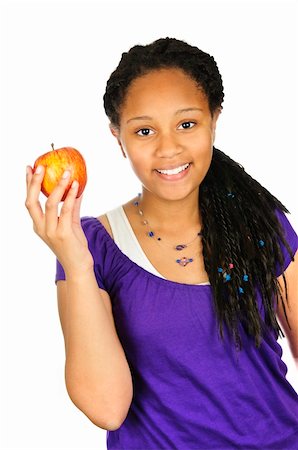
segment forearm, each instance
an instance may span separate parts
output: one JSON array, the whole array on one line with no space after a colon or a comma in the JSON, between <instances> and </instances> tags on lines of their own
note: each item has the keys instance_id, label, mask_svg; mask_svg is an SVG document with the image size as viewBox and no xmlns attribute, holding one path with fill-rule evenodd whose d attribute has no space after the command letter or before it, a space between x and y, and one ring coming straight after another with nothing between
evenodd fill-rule
<instances>
[{"instance_id":1,"label":"forearm","mask_svg":"<svg viewBox=\"0 0 298 450\"><path fill-rule=\"evenodd\" d=\"M115 418L116 423L121 415L121 411L125 411L125 405L129 405L132 397L132 382L130 370L122 347L113 324L110 319L99 290L93 270L80 276L66 276L67 282L66 334L65 338L66 350L66 361L65 374L68 391L72 399L80 409L80 402L89 405L91 419L101 423L100 417Z\"/></svg>"}]
</instances>

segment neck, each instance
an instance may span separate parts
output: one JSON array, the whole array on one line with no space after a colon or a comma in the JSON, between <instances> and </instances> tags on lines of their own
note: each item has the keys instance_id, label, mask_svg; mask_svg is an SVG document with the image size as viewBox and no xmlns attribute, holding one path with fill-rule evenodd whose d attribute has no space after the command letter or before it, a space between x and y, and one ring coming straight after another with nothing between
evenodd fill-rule
<instances>
[{"instance_id":1,"label":"neck","mask_svg":"<svg viewBox=\"0 0 298 450\"><path fill-rule=\"evenodd\" d=\"M143 211L145 220L147 219L152 229L161 233L166 233L167 235L180 233L184 234L188 234L188 232L195 232L200 230L202 226L201 216L199 206L198 189L185 198L177 200L171 200L163 199L155 195L144 189L142 195L138 198L139 202L139 208Z\"/></svg>"}]
</instances>

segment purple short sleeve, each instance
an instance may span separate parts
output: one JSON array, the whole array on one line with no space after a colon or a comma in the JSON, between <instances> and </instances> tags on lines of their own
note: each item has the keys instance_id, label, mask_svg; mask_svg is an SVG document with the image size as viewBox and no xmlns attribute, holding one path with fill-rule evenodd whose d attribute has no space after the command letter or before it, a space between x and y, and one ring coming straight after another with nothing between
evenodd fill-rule
<instances>
[{"instance_id":1,"label":"purple short sleeve","mask_svg":"<svg viewBox=\"0 0 298 450\"><path fill-rule=\"evenodd\" d=\"M94 217L90 217L86 216L86 217L81 218L81 222L82 228L86 236L88 242L88 246L94 260L94 271L95 275L98 285L101 289L107 290L103 278L103 269L104 261L106 254L105 240L106 236L105 236L103 227L98 220ZM56 257L56 267L55 284L59 280L65 280L66 278L65 273L63 267Z\"/></svg>"},{"instance_id":2,"label":"purple short sleeve","mask_svg":"<svg viewBox=\"0 0 298 450\"><path fill-rule=\"evenodd\" d=\"M297 234L290 222L288 218L284 212L278 209L276 209L275 213L284 231L285 238L289 245L294 255L296 253L298 245L298 239ZM280 247L284 257L284 263L282 268L277 262L276 269L276 277L280 276L286 269L292 260L291 256L286 248L283 243L279 240Z\"/></svg>"}]
</instances>

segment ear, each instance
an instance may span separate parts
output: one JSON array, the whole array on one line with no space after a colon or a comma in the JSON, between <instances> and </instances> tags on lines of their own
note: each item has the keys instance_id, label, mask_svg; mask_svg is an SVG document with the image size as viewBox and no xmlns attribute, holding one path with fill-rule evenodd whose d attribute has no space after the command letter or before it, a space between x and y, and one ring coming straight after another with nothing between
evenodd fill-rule
<instances>
[{"instance_id":1,"label":"ear","mask_svg":"<svg viewBox=\"0 0 298 450\"><path fill-rule=\"evenodd\" d=\"M110 130L113 135L117 140L119 146L120 146L122 153L125 159L127 157L123 149L123 147L120 138L119 128L115 126L110 123L109 126Z\"/></svg>"}]
</instances>

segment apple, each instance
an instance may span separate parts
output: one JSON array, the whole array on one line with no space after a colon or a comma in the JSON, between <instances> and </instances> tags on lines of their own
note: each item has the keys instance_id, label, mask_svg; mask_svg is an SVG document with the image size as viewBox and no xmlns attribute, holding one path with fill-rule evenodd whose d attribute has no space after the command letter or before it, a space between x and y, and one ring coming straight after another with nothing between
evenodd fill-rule
<instances>
[{"instance_id":1,"label":"apple","mask_svg":"<svg viewBox=\"0 0 298 450\"><path fill-rule=\"evenodd\" d=\"M45 174L41 186L41 190L45 196L49 196L61 178L65 170L69 170L70 174L69 181L61 201L64 201L73 181L77 180L79 183L77 198L83 193L87 182L87 173L85 160L79 151L72 147L65 147L54 150L54 144L52 144L52 150L38 157L35 162L33 168L33 174L39 164L45 166Z\"/></svg>"}]
</instances>

